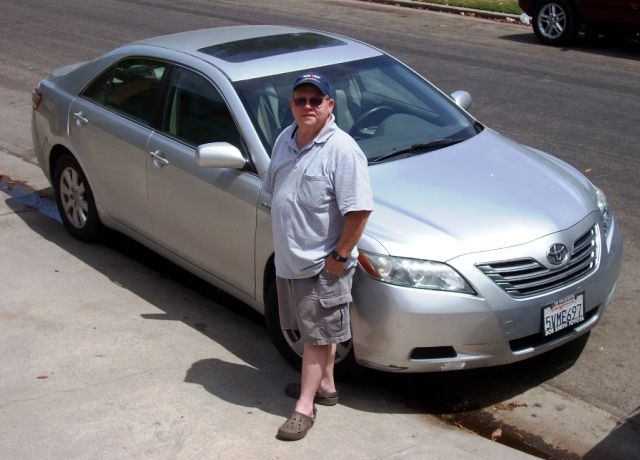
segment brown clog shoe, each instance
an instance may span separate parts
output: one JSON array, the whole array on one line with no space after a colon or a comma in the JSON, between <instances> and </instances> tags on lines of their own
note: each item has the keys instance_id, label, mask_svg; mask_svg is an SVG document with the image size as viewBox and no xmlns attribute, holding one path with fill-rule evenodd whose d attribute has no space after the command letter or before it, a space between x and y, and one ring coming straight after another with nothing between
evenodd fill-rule
<instances>
[{"instance_id":1,"label":"brown clog shoe","mask_svg":"<svg viewBox=\"0 0 640 460\"><path fill-rule=\"evenodd\" d=\"M292 414L283 425L279 428L277 436L279 439L286 440L299 440L305 437L308 431L310 430L314 423L316 414L316 409L314 406L313 413L313 418L299 412L295 411Z\"/></svg>"}]
</instances>

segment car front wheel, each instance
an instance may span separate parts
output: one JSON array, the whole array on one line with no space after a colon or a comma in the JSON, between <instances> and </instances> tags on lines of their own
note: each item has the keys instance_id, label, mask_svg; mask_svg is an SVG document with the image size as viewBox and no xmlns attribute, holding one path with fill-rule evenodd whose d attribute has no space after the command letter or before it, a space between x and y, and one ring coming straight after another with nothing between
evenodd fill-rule
<instances>
[{"instance_id":1,"label":"car front wheel","mask_svg":"<svg viewBox=\"0 0 640 460\"><path fill-rule=\"evenodd\" d=\"M266 299L266 324L271 338L276 348L283 358L295 369L300 370L302 365L302 357L304 345L298 330L283 329L280 324L279 308L277 294L276 282L274 280L268 291ZM337 381L344 381L352 379L361 374L366 369L356 363L353 349L352 340L338 344L336 352L334 372L334 376Z\"/></svg>"},{"instance_id":2,"label":"car front wheel","mask_svg":"<svg viewBox=\"0 0 640 460\"><path fill-rule=\"evenodd\" d=\"M64 225L71 235L77 239L86 242L96 241L101 234L103 227L99 218L92 191L84 173L77 161L72 155L67 153L60 157L55 167L54 184L56 203Z\"/></svg>"},{"instance_id":3,"label":"car front wheel","mask_svg":"<svg viewBox=\"0 0 640 460\"><path fill-rule=\"evenodd\" d=\"M580 30L580 26L576 12L569 5L565 0L542 0L536 6L533 13L533 26L534 32L538 39L543 43L556 46L567 44L573 41L577 36Z\"/></svg>"}]
</instances>

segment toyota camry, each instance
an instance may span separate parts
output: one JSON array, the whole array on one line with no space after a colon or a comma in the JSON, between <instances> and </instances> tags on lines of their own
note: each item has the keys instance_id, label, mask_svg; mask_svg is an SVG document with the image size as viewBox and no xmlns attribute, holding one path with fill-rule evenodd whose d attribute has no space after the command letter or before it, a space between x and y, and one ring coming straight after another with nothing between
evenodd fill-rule
<instances>
[{"instance_id":1,"label":"toyota camry","mask_svg":"<svg viewBox=\"0 0 640 460\"><path fill-rule=\"evenodd\" d=\"M284 26L241 26L187 32L134 42L93 60L53 70L33 91L32 136L39 164L53 185L62 221L72 236L84 241L98 240L105 226L125 234L263 313L275 347L292 366L300 366L302 345L298 332L279 326L269 195L261 189L275 139L293 120L289 103L294 80L302 71L315 70L331 80L337 124L355 139L367 157L376 208L357 247L360 253L351 306L353 339L338 346L336 374L348 378L365 367L394 372L447 371L512 363L558 347L591 330L600 321L614 295L622 259L622 235L603 191L568 164L544 152L510 141L470 115L471 96L463 90L447 95L398 60L371 45L333 33Z\"/></svg>"}]
</instances>

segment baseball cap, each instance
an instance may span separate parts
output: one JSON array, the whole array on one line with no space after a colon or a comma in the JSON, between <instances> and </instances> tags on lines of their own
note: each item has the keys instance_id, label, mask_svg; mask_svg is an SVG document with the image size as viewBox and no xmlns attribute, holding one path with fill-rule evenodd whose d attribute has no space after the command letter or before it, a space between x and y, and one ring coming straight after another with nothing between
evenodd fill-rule
<instances>
[{"instance_id":1,"label":"baseball cap","mask_svg":"<svg viewBox=\"0 0 640 460\"><path fill-rule=\"evenodd\" d=\"M331 86L329 82L325 77L318 73L314 72L306 72L298 77L294 83L293 90L294 90L301 85L306 84L311 84L317 87L324 95L328 95L332 98L332 93Z\"/></svg>"}]
</instances>

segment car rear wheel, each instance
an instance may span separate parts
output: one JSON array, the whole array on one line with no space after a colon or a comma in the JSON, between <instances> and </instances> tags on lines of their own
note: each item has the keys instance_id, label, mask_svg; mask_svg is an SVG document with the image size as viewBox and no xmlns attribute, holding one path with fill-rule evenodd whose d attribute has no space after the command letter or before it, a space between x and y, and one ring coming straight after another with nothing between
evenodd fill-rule
<instances>
[{"instance_id":1,"label":"car rear wheel","mask_svg":"<svg viewBox=\"0 0 640 460\"><path fill-rule=\"evenodd\" d=\"M70 154L64 154L58 161L55 168L54 184L56 203L64 225L71 235L77 239L86 242L96 241L100 236L103 230L98 214L91 188L82 169L75 158Z\"/></svg>"},{"instance_id":2,"label":"car rear wheel","mask_svg":"<svg viewBox=\"0 0 640 460\"><path fill-rule=\"evenodd\" d=\"M266 299L266 322L269 333L276 348L283 358L295 369L300 370L302 363L302 355L304 345L298 330L283 329L280 324L279 308L277 294L276 282L274 281L269 288ZM347 342L341 343L337 345L334 371L334 376L337 381L346 381L354 378L361 374L365 369L356 363L351 339Z\"/></svg>"},{"instance_id":3,"label":"car rear wheel","mask_svg":"<svg viewBox=\"0 0 640 460\"><path fill-rule=\"evenodd\" d=\"M538 39L543 43L556 46L567 44L573 41L578 35L580 28L578 17L574 9L564 0L542 0L536 6L533 13L533 26L534 32Z\"/></svg>"}]
</instances>

